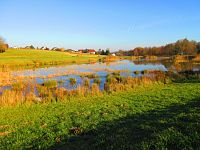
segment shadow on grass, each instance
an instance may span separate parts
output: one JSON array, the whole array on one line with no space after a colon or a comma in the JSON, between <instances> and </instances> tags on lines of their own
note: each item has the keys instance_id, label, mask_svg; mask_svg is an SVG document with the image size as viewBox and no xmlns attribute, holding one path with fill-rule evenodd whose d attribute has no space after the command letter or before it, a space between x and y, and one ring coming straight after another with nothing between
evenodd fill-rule
<instances>
[{"instance_id":1,"label":"shadow on grass","mask_svg":"<svg viewBox=\"0 0 200 150\"><path fill-rule=\"evenodd\" d=\"M200 79L177 79L172 82L176 83L200 83Z\"/></svg>"},{"instance_id":2,"label":"shadow on grass","mask_svg":"<svg viewBox=\"0 0 200 150\"><path fill-rule=\"evenodd\" d=\"M185 71L179 73L180 76L175 78L174 81L176 83L200 83L200 71L192 71L189 70Z\"/></svg>"},{"instance_id":3,"label":"shadow on grass","mask_svg":"<svg viewBox=\"0 0 200 150\"><path fill-rule=\"evenodd\" d=\"M146 113L137 114L109 122L105 122L99 125L100 126L96 129L85 132L80 135L74 136L70 138L66 138L62 140L64 143L56 145L47 149L160 149L164 148L173 149L198 149L200 146L200 122L200 103L200 97L190 102L185 104L168 106L168 108L146 112Z\"/></svg>"}]
</instances>

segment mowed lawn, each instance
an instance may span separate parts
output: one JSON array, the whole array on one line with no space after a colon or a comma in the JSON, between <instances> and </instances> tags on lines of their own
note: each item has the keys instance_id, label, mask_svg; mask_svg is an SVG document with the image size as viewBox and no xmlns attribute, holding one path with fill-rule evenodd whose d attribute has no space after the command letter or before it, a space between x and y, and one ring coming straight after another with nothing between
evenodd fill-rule
<instances>
[{"instance_id":1,"label":"mowed lawn","mask_svg":"<svg viewBox=\"0 0 200 150\"><path fill-rule=\"evenodd\" d=\"M22 65L20 66L27 65L34 65L38 63L39 64L45 65L46 64L63 63L70 63L77 62L77 63L93 61L97 60L99 57L98 55L82 54L73 54L66 52L49 51L39 50L25 50L19 49L21 50L13 49L9 49L4 53L0 53L0 66L5 65L9 66L13 66Z\"/></svg>"},{"instance_id":2,"label":"mowed lawn","mask_svg":"<svg viewBox=\"0 0 200 150\"><path fill-rule=\"evenodd\" d=\"M200 83L180 83L182 84L156 85L145 87L141 87L135 90L110 94L105 94L99 97L77 98L72 99L65 102L60 102L48 104L36 104L29 106L21 106L13 108L0 107L0 149L167 149L198 149L200 145Z\"/></svg>"}]
</instances>

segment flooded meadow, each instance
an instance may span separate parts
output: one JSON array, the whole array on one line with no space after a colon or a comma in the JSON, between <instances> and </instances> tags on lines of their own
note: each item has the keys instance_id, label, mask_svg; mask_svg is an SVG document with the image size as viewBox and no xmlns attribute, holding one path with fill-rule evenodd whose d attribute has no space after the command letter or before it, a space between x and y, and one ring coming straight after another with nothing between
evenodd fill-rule
<instances>
[{"instance_id":1,"label":"flooded meadow","mask_svg":"<svg viewBox=\"0 0 200 150\"><path fill-rule=\"evenodd\" d=\"M19 81L30 81L41 85L50 80L54 80L59 83L57 88L75 89L79 86L83 85L86 79L90 85L97 82L101 90L104 90L104 85L106 81L106 77L110 74L117 74L123 77L140 77L146 75L147 71L152 70L159 70L165 72L169 70L177 71L186 70L200 70L200 65L198 64L183 63L173 64L172 62L168 61L151 62L139 61L136 62L128 60L119 60L121 61L109 62L99 62L91 64L77 64L65 66L60 66L44 68L40 68L24 70L14 71L9 72L9 81L3 80L5 83L0 88L1 93L5 89L11 89L13 84ZM74 83L71 83L70 80L74 80Z\"/></svg>"},{"instance_id":2,"label":"flooded meadow","mask_svg":"<svg viewBox=\"0 0 200 150\"><path fill-rule=\"evenodd\" d=\"M1 72L1 78L0 93L1 103L9 104L16 103L16 95L21 103L25 101L48 101L54 99L64 99L67 97L69 98L74 96L78 96L97 95L103 91L108 92L121 91L131 89L141 85L147 85L153 83L162 83L166 84L172 77L183 79L179 75L180 72L190 70L199 72L199 64L181 63L173 63L170 61L156 61L152 62L142 61L119 60L112 62L100 62L89 64L77 64L65 66L61 66L44 68L39 68L24 70ZM199 78L199 75L196 76ZM6 97L11 96L8 98ZM6 101L9 100L10 102Z\"/></svg>"}]
</instances>

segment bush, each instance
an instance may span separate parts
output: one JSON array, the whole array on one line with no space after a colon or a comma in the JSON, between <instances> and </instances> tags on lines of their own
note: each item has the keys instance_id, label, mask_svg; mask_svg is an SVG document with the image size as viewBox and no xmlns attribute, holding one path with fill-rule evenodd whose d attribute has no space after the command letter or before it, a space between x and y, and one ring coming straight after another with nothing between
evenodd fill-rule
<instances>
[{"instance_id":1,"label":"bush","mask_svg":"<svg viewBox=\"0 0 200 150\"><path fill-rule=\"evenodd\" d=\"M140 72L143 74L144 76L144 74L148 74L149 71L148 70L144 70Z\"/></svg>"},{"instance_id":2,"label":"bush","mask_svg":"<svg viewBox=\"0 0 200 150\"><path fill-rule=\"evenodd\" d=\"M106 82L109 83L117 83L117 82L116 78L109 74L108 74L106 78Z\"/></svg>"},{"instance_id":3,"label":"bush","mask_svg":"<svg viewBox=\"0 0 200 150\"><path fill-rule=\"evenodd\" d=\"M96 83L98 85L102 84L101 83L101 79L97 78L94 79L94 83Z\"/></svg>"},{"instance_id":4,"label":"bush","mask_svg":"<svg viewBox=\"0 0 200 150\"><path fill-rule=\"evenodd\" d=\"M57 87L57 81L55 80L49 80L47 81L46 81L42 84L46 87L49 88L53 88Z\"/></svg>"},{"instance_id":5,"label":"bush","mask_svg":"<svg viewBox=\"0 0 200 150\"><path fill-rule=\"evenodd\" d=\"M119 75L120 76L115 76L115 79L119 82L117 83L121 83L123 81L123 77Z\"/></svg>"},{"instance_id":6,"label":"bush","mask_svg":"<svg viewBox=\"0 0 200 150\"><path fill-rule=\"evenodd\" d=\"M69 81L72 86L76 84L77 82L75 78L70 78Z\"/></svg>"},{"instance_id":7,"label":"bush","mask_svg":"<svg viewBox=\"0 0 200 150\"><path fill-rule=\"evenodd\" d=\"M136 70L137 71L134 71L135 76L136 75L140 74L140 71Z\"/></svg>"},{"instance_id":8,"label":"bush","mask_svg":"<svg viewBox=\"0 0 200 150\"><path fill-rule=\"evenodd\" d=\"M120 71L116 71L111 74L114 76L120 76Z\"/></svg>"},{"instance_id":9,"label":"bush","mask_svg":"<svg viewBox=\"0 0 200 150\"><path fill-rule=\"evenodd\" d=\"M0 36L0 53L6 52L4 51L6 50L8 46L4 43L4 41Z\"/></svg>"},{"instance_id":10,"label":"bush","mask_svg":"<svg viewBox=\"0 0 200 150\"><path fill-rule=\"evenodd\" d=\"M84 76L88 78L91 79L97 78L100 77L96 74L91 74Z\"/></svg>"}]
</instances>

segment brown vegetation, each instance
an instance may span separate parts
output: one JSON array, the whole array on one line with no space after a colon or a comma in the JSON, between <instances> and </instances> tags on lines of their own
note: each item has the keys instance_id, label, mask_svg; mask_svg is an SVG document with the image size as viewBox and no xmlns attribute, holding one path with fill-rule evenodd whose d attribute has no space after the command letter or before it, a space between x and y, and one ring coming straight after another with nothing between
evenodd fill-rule
<instances>
[{"instance_id":1,"label":"brown vegetation","mask_svg":"<svg viewBox=\"0 0 200 150\"><path fill-rule=\"evenodd\" d=\"M0 53L2 53L6 51L7 48L8 50L8 44L5 44L4 40L0 37Z\"/></svg>"},{"instance_id":2,"label":"brown vegetation","mask_svg":"<svg viewBox=\"0 0 200 150\"><path fill-rule=\"evenodd\" d=\"M90 87L90 84L88 80L84 80L82 84L82 86L78 86L77 88L73 90L69 90L64 88L57 88L58 82L51 80L46 81L41 85L34 82L25 81L25 82L20 81L20 82L13 84L12 89L3 91L2 95L0 97L0 105L3 106L11 106L20 105L26 103L26 104L35 103L43 103L55 101L60 101L69 100L73 97L81 97L94 96L101 95L102 93L99 88L100 80L100 79L96 78L96 80ZM167 78L163 72L159 71L148 71L148 76L141 77L137 78L131 77L123 77L119 75L119 74L115 72L107 76L107 82L106 82L104 87L104 91L109 93L111 92L122 91L131 89L135 88L139 86L144 86L155 83L166 83ZM75 83L75 81L72 77L71 82ZM34 92L36 88L37 92Z\"/></svg>"}]
</instances>

